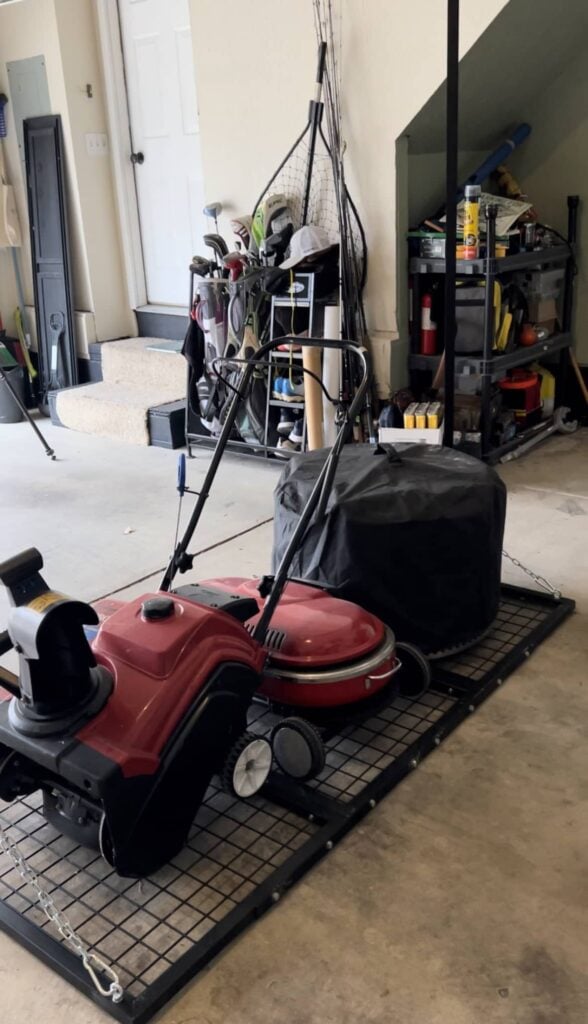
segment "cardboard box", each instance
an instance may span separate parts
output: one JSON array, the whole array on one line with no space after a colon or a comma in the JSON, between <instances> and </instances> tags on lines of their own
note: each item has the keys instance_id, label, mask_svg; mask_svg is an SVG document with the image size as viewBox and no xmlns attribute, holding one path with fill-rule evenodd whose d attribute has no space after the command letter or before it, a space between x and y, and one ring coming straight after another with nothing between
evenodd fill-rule
<instances>
[{"instance_id":1,"label":"cardboard box","mask_svg":"<svg viewBox=\"0 0 588 1024\"><path fill-rule=\"evenodd\" d=\"M557 320L558 316L556 299L552 297L543 299L528 297L528 318L530 322L535 323Z\"/></svg>"},{"instance_id":2,"label":"cardboard box","mask_svg":"<svg viewBox=\"0 0 588 1024\"><path fill-rule=\"evenodd\" d=\"M392 427L379 428L379 441L382 443L425 443L433 445L442 445L443 437L443 426L436 429L407 429Z\"/></svg>"}]
</instances>

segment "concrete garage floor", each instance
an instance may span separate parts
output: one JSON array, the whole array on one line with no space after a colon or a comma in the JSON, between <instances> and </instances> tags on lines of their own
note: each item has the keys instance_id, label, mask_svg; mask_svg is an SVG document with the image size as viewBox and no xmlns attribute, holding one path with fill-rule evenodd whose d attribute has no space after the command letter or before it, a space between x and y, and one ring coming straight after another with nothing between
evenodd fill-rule
<instances>
[{"instance_id":1,"label":"concrete garage floor","mask_svg":"<svg viewBox=\"0 0 588 1024\"><path fill-rule=\"evenodd\" d=\"M586 853L588 846L586 717L588 710L588 430L571 437L557 437L524 459L500 470L509 488L506 548L577 600L577 611L492 698L436 751L270 913L248 930L158 1018L164 1024L413 1024L587 1024L588 988ZM0 428L0 558L34 542L45 552L50 584L87 599L127 585L164 565L171 544L174 514L175 453L132 448L47 427L63 461L51 465L25 425ZM268 568L272 526L264 525L232 540L232 536L268 518L277 468L231 458L225 464L216 500L212 497L197 549L220 543L197 562L197 576L223 572L250 573ZM97 1024L108 1018L4 935L0 934L0 1018L3 1024L20 1024L28 1020ZM196 489L207 455L191 464L191 483ZM527 584L518 571L505 563L505 580ZM147 589L144 581L129 588L129 594Z\"/></svg>"}]
</instances>

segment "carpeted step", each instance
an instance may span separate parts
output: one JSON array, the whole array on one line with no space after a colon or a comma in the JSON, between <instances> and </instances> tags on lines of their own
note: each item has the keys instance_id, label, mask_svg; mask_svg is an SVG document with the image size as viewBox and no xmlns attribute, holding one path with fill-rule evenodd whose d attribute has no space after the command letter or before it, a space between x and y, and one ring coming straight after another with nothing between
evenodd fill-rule
<instances>
[{"instance_id":1,"label":"carpeted step","mask_svg":"<svg viewBox=\"0 0 588 1024\"><path fill-rule=\"evenodd\" d=\"M182 358L182 376L175 380L176 374L171 374L171 379L151 381L147 384L136 379L130 382L106 381L65 390L56 394L56 412L59 420L63 426L78 431L136 444L149 445L148 409L183 398L185 391L185 364ZM173 358L164 353L163 359Z\"/></svg>"},{"instance_id":2,"label":"carpeted step","mask_svg":"<svg viewBox=\"0 0 588 1024\"><path fill-rule=\"evenodd\" d=\"M102 377L104 382L121 383L147 388L160 387L170 388L174 391L173 398L181 398L186 392L186 361L178 351L159 351L149 348L150 345L161 345L162 339L147 337L123 339L104 343L101 347ZM169 400L163 397L162 402Z\"/></svg>"}]
</instances>

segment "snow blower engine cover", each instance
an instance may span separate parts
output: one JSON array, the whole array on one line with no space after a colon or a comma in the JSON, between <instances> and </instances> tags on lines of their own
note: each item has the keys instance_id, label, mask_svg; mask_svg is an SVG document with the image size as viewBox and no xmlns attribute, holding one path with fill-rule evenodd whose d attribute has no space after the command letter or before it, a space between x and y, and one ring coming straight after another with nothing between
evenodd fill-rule
<instances>
[{"instance_id":1,"label":"snow blower engine cover","mask_svg":"<svg viewBox=\"0 0 588 1024\"><path fill-rule=\"evenodd\" d=\"M325 586L335 595L358 604L388 623L400 640L413 642L430 654L470 644L489 628L497 614L500 594L501 555L506 505L506 488L494 470L476 459L455 450L411 443L395 445L349 445L343 449L323 516L312 523L290 568L290 576ZM291 458L275 489L273 569L278 565L326 457L325 449Z\"/></svg>"}]
</instances>

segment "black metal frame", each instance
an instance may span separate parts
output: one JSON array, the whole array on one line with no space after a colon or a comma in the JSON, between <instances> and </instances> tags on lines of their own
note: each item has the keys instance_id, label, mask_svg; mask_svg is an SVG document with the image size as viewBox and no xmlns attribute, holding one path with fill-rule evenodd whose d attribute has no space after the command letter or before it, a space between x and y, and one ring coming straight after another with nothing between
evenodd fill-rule
<instances>
[{"instance_id":1,"label":"black metal frame","mask_svg":"<svg viewBox=\"0 0 588 1024\"><path fill-rule=\"evenodd\" d=\"M153 981L146 982L137 996L125 995L122 1004L115 1005L98 995L79 959L62 945L55 934L31 922L31 899L27 915L0 901L0 927L122 1024L144 1024L243 930L277 902L283 893L315 864L381 800L491 694L574 609L574 602L504 585L502 612L489 635L471 650L434 663L433 689L420 701L393 699L380 705L381 723L401 738L395 745L401 751L385 759L386 765L380 770L376 762L365 776L366 784L346 774L346 789L336 790L329 782L343 775L355 755L361 759L364 749L352 737L368 736L377 725L373 707L334 736L326 734L325 738L335 751L350 745L359 749L359 754L350 756L341 770L335 767L326 782L296 783L275 772L259 800L233 803L225 812L222 801L230 798L216 793L217 822L232 822L231 828L247 827L253 820L245 815L253 814L260 822L247 830L265 843L264 820L300 822L299 845L289 844L281 850L286 857L275 868L268 857L263 878L239 901L213 925ZM259 703L253 710L251 729L263 733L271 726L271 710ZM113 890L114 902L128 899L128 891ZM206 818L194 841L207 833ZM221 828L209 838L226 835ZM233 866L218 856L220 865ZM169 920L162 913L161 926ZM292 833L296 825L286 824Z\"/></svg>"},{"instance_id":2,"label":"black metal frame","mask_svg":"<svg viewBox=\"0 0 588 1024\"><path fill-rule=\"evenodd\" d=\"M444 285L444 344L445 348L444 389L445 415L443 433L443 445L453 448L453 435L455 382L454 371L456 324L455 302L456 292L455 270L456 264L456 230L458 175L459 121L459 0L447 0L447 67L446 90L446 270Z\"/></svg>"}]
</instances>

